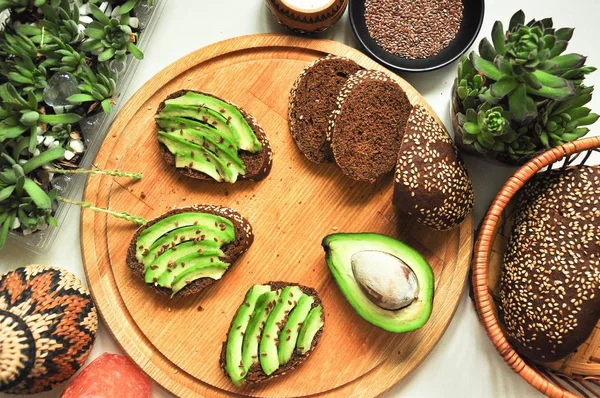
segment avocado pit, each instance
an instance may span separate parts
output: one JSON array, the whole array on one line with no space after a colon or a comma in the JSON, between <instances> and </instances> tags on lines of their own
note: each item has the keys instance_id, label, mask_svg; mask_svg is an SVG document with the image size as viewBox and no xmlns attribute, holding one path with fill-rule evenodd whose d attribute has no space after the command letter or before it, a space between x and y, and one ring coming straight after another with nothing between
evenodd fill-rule
<instances>
[{"instance_id":1,"label":"avocado pit","mask_svg":"<svg viewBox=\"0 0 600 398\"><path fill-rule=\"evenodd\" d=\"M419 283L415 273L403 260L391 254L382 251L372 250L364 250L351 255L351 266L354 278L371 301L378 306L387 310L398 310L408 306L418 299L419 291Z\"/></svg>"}]
</instances>

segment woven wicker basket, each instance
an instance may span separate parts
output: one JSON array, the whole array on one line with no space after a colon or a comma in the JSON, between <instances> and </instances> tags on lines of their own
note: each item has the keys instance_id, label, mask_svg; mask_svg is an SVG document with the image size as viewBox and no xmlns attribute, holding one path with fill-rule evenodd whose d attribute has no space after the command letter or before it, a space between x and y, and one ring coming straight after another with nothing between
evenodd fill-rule
<instances>
[{"instance_id":1,"label":"woven wicker basket","mask_svg":"<svg viewBox=\"0 0 600 398\"><path fill-rule=\"evenodd\" d=\"M496 302L502 268L503 255L508 243L508 238L511 228L512 216L515 202L513 198L529 179L546 168L555 169L588 162L593 152L600 152L600 137L591 137L566 144L548 151L531 160L517 171L504 185L494 200L480 228L474 252L472 280L474 298L481 321L488 335L504 359L516 373L541 392L551 397L600 397L600 321L590 337L577 352L562 360L542 367L529 362L515 351L506 338L497 317Z\"/></svg>"}]
</instances>

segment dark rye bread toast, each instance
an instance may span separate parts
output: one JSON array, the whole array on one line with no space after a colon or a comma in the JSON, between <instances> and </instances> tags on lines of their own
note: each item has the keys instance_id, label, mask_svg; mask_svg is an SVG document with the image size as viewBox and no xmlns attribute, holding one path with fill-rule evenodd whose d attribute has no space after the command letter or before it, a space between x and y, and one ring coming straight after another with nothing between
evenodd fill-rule
<instances>
[{"instance_id":1,"label":"dark rye bread toast","mask_svg":"<svg viewBox=\"0 0 600 398\"><path fill-rule=\"evenodd\" d=\"M346 58L329 55L324 58L317 59L306 67L296 80L290 93L288 119L290 132L301 152L310 160L317 163L327 163L333 160L329 143L327 139L327 130L329 117L332 111L337 108L336 99L341 89L351 75L362 69L358 64Z\"/></svg>"},{"instance_id":2,"label":"dark rye bread toast","mask_svg":"<svg viewBox=\"0 0 600 398\"><path fill-rule=\"evenodd\" d=\"M398 156L395 175L394 202L397 208L415 217L421 223L436 230L447 230L458 226L472 210L474 202L474 196L472 183L461 157L446 130L426 109L420 106L415 106L406 125L402 143Z\"/></svg>"},{"instance_id":3,"label":"dark rye bread toast","mask_svg":"<svg viewBox=\"0 0 600 398\"><path fill-rule=\"evenodd\" d=\"M264 373L259 363L255 363L249 370L245 379L247 384L254 384L263 382L283 375L294 370L305 361L314 350L318 344L322 336L324 329L324 325L314 337L311 348L304 354L300 354L296 349L287 364L282 365L272 374L268 376ZM311 308L321 305L322 307L322 302L316 290L312 288L294 283L278 281L265 283L264 285L270 285L273 290L283 289L287 286L296 286L300 288L302 292L313 297L314 301ZM229 332L225 340L222 345L222 349L220 357L220 366L226 377L228 377L226 369L226 348ZM234 316L228 330L230 330L235 318ZM287 315L282 322L283 325L287 320ZM324 310L322 316L323 322L325 319Z\"/></svg>"},{"instance_id":4,"label":"dark rye bread toast","mask_svg":"<svg viewBox=\"0 0 600 398\"><path fill-rule=\"evenodd\" d=\"M589 337L600 320L600 198L600 166L577 166L539 174L527 183L519 194L507 250L504 255L503 272L500 283L499 317L509 341L518 352L537 362L550 362L561 359L576 351Z\"/></svg>"},{"instance_id":5,"label":"dark rye bread toast","mask_svg":"<svg viewBox=\"0 0 600 398\"><path fill-rule=\"evenodd\" d=\"M256 153L251 153L243 150L239 151L239 156L246 167L246 174L240 176L240 180L245 180L258 181L264 179L270 172L272 166L273 154L269 141L263 129L258 123L256 119L240 107L230 102L210 93L196 90L179 90L167 96L159 106L156 113L158 115L163 109L167 100L181 96L188 92L194 92L212 97L227 103L238 109L252 129L263 147L261 151ZM182 168L176 170L187 177L205 181L209 181L216 182L213 178L201 172L188 167ZM165 161L171 166L175 168L175 156L161 143L159 143Z\"/></svg>"},{"instance_id":6,"label":"dark rye bread toast","mask_svg":"<svg viewBox=\"0 0 600 398\"><path fill-rule=\"evenodd\" d=\"M400 86L384 72L372 70L362 70L350 77L339 93L337 100L337 107L330 116L327 136L330 141L335 161L345 175L355 180L373 182L379 177L392 171L395 167L405 125L411 111L412 107L406 95Z\"/></svg>"},{"instance_id":7,"label":"dark rye bread toast","mask_svg":"<svg viewBox=\"0 0 600 398\"><path fill-rule=\"evenodd\" d=\"M173 209L150 221L146 224L138 229L133 237L127 252L126 263L136 277L144 281L145 266L136 259L136 243L139 236L142 231L163 219L176 214L187 212L207 213L224 217L230 220L234 226L235 234L235 241L224 246L221 249L225 255L222 260L230 264L230 267L234 266L235 261L252 245L254 238L252 228L248 220L236 211L230 208L212 205L196 205L192 206ZM203 290L217 281L211 278L203 278L193 281L175 294L174 297L188 296L199 293ZM172 292L170 289L151 284L147 284L159 293L171 296Z\"/></svg>"}]
</instances>

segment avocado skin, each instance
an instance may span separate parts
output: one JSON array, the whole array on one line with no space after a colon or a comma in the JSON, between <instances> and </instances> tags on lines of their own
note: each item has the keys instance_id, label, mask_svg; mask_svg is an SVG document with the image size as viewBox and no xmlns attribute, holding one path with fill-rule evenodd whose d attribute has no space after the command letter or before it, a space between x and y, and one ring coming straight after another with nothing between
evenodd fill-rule
<instances>
[{"instance_id":1,"label":"avocado skin","mask_svg":"<svg viewBox=\"0 0 600 398\"><path fill-rule=\"evenodd\" d=\"M430 317L433 305L434 289L434 275L430 265L417 251L405 244L391 237L375 233L337 233L326 236L322 242L325 253L326 262L337 284L345 298L358 314L368 322L384 330L395 333L403 333L416 330L424 326ZM419 282L419 298L409 306L396 311L386 310L373 303L354 279L350 261L353 254L361 251L372 250L386 252L395 256L404 261L415 273Z\"/></svg>"}]
</instances>

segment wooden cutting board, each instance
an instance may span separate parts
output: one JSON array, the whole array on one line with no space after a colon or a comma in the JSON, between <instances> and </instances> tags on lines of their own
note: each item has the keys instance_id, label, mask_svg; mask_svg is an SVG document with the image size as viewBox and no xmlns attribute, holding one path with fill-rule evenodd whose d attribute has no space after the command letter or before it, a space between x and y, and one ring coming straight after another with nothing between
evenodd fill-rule
<instances>
[{"instance_id":1,"label":"wooden cutting board","mask_svg":"<svg viewBox=\"0 0 600 398\"><path fill-rule=\"evenodd\" d=\"M372 396L384 392L418 366L431 351L446 329L454 313L465 285L472 248L472 218L451 232L435 232L417 224L397 212L391 204L393 182L391 174L373 185L350 181L333 164L323 165L312 164L301 155L289 134L287 124L288 96L293 82L308 62L330 53L351 58L366 68L386 70L357 50L336 42L279 35L255 35L232 39L198 50L169 66L144 85L120 112L100 150L94 165L99 168L143 172L143 178L140 182L104 177L89 178L84 197L86 201L117 210L124 210L150 219L174 207L198 203L223 205L235 208L251 221L256 236L254 244L220 281L199 296L177 299L159 296L141 281L133 278L125 263L126 251L136 227L102 214L83 210L81 225L83 256L88 283L106 325L125 351L150 377L178 396L216 396L231 395L288 397L297 396ZM207 91L234 102L255 116L266 131L274 151L273 168L268 178L260 182L239 182L234 185L199 182L187 179L165 164L159 153L153 117L161 99L181 88ZM426 326L417 332L399 335L390 334L370 325L356 314L340 293L325 264L321 241L324 236L337 231L373 231L398 237L422 252L434 268L436 287L433 315ZM248 288L253 284L278 280L296 282L316 288L321 295L326 313L325 332L320 344L308 360L293 373L251 389L236 390L219 369L219 353L230 323ZM390 72L406 92L411 102L433 111L423 98L406 82Z\"/></svg>"}]
</instances>

